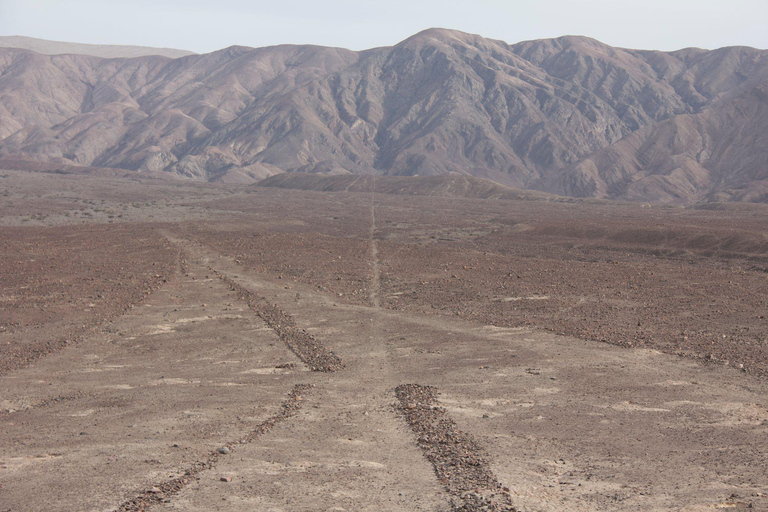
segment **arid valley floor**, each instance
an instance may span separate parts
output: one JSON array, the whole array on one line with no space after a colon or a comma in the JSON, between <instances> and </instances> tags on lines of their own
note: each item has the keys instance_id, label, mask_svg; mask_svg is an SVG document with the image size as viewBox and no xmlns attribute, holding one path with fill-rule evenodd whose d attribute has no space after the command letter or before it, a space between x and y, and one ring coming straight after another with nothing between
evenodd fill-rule
<instances>
[{"instance_id":1,"label":"arid valley floor","mask_svg":"<svg viewBox=\"0 0 768 512\"><path fill-rule=\"evenodd\" d=\"M687 207L531 197L519 200L381 193L373 177L353 191L308 191L130 177L107 177L0 170L0 510L131 510L389 511L430 510L613 511L747 509L768 510L768 213L766 205L721 204Z\"/></svg>"}]
</instances>

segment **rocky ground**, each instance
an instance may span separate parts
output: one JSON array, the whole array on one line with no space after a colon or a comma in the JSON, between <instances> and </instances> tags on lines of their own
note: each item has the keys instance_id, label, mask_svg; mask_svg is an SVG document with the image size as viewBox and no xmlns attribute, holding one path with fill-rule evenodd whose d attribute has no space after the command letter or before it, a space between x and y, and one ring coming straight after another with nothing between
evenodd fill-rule
<instances>
[{"instance_id":1,"label":"rocky ground","mask_svg":"<svg viewBox=\"0 0 768 512\"><path fill-rule=\"evenodd\" d=\"M476 201L422 197L410 199L379 195L376 236L381 269L381 301L385 308L455 316L502 327L527 326L567 335L631 347L645 347L722 364L760 374L768 372L768 323L765 319L768 297L768 239L763 228L768 220L768 209L760 205L706 209L655 207L631 203L563 204L535 201ZM254 228L186 223L183 233L251 268L306 283L352 304L369 304L370 264L366 262L367 194L332 194L327 206L314 203L327 197L307 192L300 212L288 201L263 207L278 214L280 225L252 224ZM256 213L257 208L234 202L232 208Z\"/></svg>"},{"instance_id":2,"label":"rocky ground","mask_svg":"<svg viewBox=\"0 0 768 512\"><path fill-rule=\"evenodd\" d=\"M638 204L476 200L237 188L10 173L1 182L2 298L0 345L0 510L688 510L768 508L766 467L768 416L766 369L766 209L747 206L711 209L645 207ZM86 201L107 212L132 208L131 217L95 218L72 213Z\"/></svg>"},{"instance_id":3,"label":"rocky ground","mask_svg":"<svg viewBox=\"0 0 768 512\"><path fill-rule=\"evenodd\" d=\"M0 255L2 270L0 277L3 313L0 319L0 331L6 340L0 347L0 374L22 367L45 355L92 334L93 329L124 313L164 284L176 273L177 250L150 226L135 224L123 224L119 226L92 225L85 228L62 227L54 228L0 228Z\"/></svg>"}]
</instances>

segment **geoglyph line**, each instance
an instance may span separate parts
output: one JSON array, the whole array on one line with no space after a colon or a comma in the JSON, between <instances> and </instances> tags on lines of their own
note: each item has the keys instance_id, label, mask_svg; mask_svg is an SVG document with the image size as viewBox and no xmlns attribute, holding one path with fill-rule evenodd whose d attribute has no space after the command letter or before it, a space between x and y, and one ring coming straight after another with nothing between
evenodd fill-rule
<instances>
[{"instance_id":1,"label":"geoglyph line","mask_svg":"<svg viewBox=\"0 0 768 512\"><path fill-rule=\"evenodd\" d=\"M403 415L417 438L417 443L433 466L436 474L441 483L454 498L452 511L515 511L509 492L496 478L483 455L483 450L470 435L459 430L444 408L439 406L437 391L434 387L415 384L406 384L396 387L395 392L398 402L396 406Z\"/></svg>"},{"instance_id":2,"label":"geoglyph line","mask_svg":"<svg viewBox=\"0 0 768 512\"><path fill-rule=\"evenodd\" d=\"M297 384L289 394L277 413L260 423L251 431L238 440L232 441L216 450L211 452L203 459L196 462L185 470L182 475L167 480L147 490L141 492L134 497L124 502L117 508L115 512L136 512L145 511L154 505L167 502L201 473L214 467L220 457L230 453L242 444L246 444L269 432L280 423L289 418L295 416L302 405L304 397L309 393L313 386L308 384Z\"/></svg>"},{"instance_id":3,"label":"geoglyph line","mask_svg":"<svg viewBox=\"0 0 768 512\"><path fill-rule=\"evenodd\" d=\"M258 299L254 293L230 278L217 271L213 270L231 289L239 293L253 311L257 313L299 359L303 361L312 371L333 372L343 368L344 364L338 356L328 349L314 336L305 330L298 327L293 317L283 311L276 305L270 304L263 300Z\"/></svg>"},{"instance_id":4,"label":"geoglyph line","mask_svg":"<svg viewBox=\"0 0 768 512\"><path fill-rule=\"evenodd\" d=\"M380 308L380 267L378 259L378 252L377 241L375 237L376 229L375 196L376 179L374 175L372 182L371 197L371 212L370 243L370 249L372 264L372 270L373 274L369 298L374 308Z\"/></svg>"}]
</instances>

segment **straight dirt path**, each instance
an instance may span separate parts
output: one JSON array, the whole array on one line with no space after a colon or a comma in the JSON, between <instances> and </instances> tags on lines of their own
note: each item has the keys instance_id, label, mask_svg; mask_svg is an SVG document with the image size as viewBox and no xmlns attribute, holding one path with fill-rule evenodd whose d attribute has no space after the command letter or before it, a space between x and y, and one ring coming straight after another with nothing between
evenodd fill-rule
<instances>
[{"instance_id":1,"label":"straight dirt path","mask_svg":"<svg viewBox=\"0 0 768 512\"><path fill-rule=\"evenodd\" d=\"M372 275L369 299L374 308L380 308L380 297L381 283L380 266L378 256L378 245L376 237L377 226L376 225L376 179L374 175L372 180L371 195L371 218L369 240L370 238L370 248Z\"/></svg>"},{"instance_id":2,"label":"straight dirt path","mask_svg":"<svg viewBox=\"0 0 768 512\"><path fill-rule=\"evenodd\" d=\"M430 462L440 483L452 496L452 510L462 510L515 511L508 490L499 483L483 456L483 449L473 440L471 435L457 430L446 410L437 406L436 390L415 384L405 384L401 382L394 390L399 402L396 407L418 438L417 442L424 455ZM374 310L380 310L381 276L378 255L376 215L376 176L372 178L371 194L370 249L372 273L370 289L370 302ZM386 347L387 341L383 333L387 330L381 314L375 314L371 319L371 346ZM393 355L389 351L386 356L389 371L394 372L390 363Z\"/></svg>"}]
</instances>

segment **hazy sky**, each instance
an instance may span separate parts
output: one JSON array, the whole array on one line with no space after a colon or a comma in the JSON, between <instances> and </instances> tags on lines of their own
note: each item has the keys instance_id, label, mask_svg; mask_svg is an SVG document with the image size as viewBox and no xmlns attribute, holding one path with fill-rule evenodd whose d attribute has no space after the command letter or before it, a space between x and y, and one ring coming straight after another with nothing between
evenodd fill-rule
<instances>
[{"instance_id":1,"label":"hazy sky","mask_svg":"<svg viewBox=\"0 0 768 512\"><path fill-rule=\"evenodd\" d=\"M768 0L461 0L390 0L384 1L324 0L60 0L0 0L0 35L22 35L56 40L103 44L127 44L181 48L199 52L206 52L232 45L261 46L285 43L308 43L359 49L391 45L425 28L434 27L452 28L514 43L522 40L554 37L568 34L587 35L612 45L632 48L670 50L691 46L714 48L730 45L745 45L768 49Z\"/></svg>"}]
</instances>

